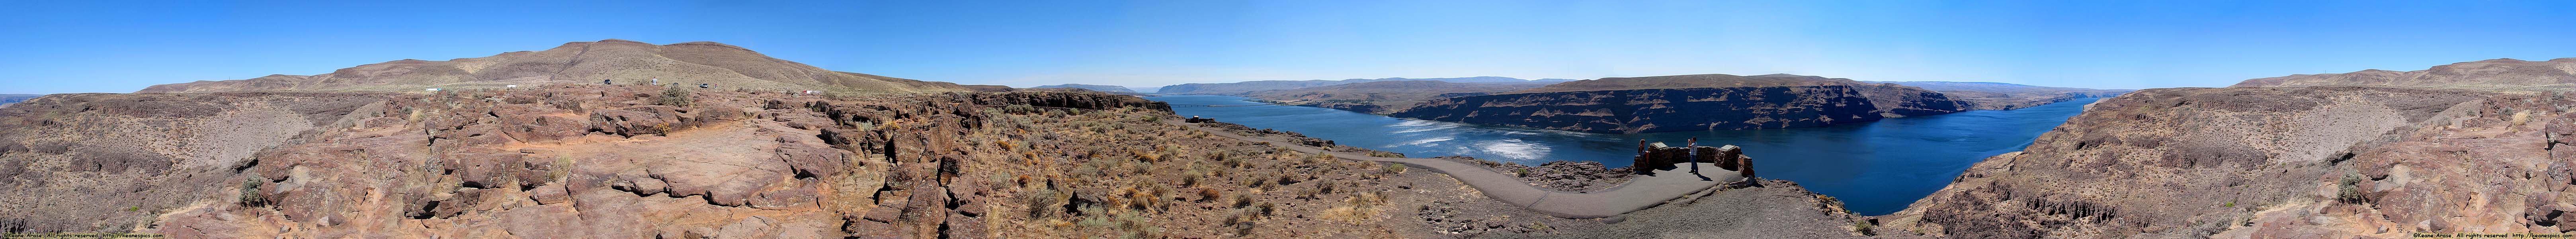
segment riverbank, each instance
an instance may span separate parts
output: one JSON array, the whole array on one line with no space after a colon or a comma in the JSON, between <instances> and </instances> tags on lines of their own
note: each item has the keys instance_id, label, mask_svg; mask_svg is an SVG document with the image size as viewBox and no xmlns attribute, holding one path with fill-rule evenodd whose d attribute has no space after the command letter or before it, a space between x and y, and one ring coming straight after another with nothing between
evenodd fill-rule
<instances>
[{"instance_id":1,"label":"riverbank","mask_svg":"<svg viewBox=\"0 0 2576 239\"><path fill-rule=\"evenodd\" d=\"M2096 100L2086 99L2013 110L1982 110L1940 115L1886 119L1875 122L1806 128L1677 132L1634 134L1597 134L1405 119L1320 108L1277 105L1230 107L1174 107L1179 115L1208 117L1251 127L1297 132L1304 136L1334 141L1338 144L1424 157L1456 155L1497 162L1536 165L1558 160L1596 161L1610 168L1629 166L1636 141L1677 142L1696 136L1705 144L1743 146L1747 155L1763 161L1761 177L1798 181L1809 190L1841 198L1857 213L1872 215L1892 213L1941 188L1970 165L1989 156L2020 150L2035 138L2081 111L2083 105ZM1175 104L1244 105L1249 98L1222 96L1167 96L1148 98Z\"/></svg>"}]
</instances>

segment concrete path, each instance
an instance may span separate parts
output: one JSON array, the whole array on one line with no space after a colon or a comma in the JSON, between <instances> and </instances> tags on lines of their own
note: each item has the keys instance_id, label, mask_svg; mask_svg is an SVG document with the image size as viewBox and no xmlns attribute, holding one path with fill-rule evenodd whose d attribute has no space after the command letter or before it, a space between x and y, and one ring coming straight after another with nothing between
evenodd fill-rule
<instances>
[{"instance_id":1,"label":"concrete path","mask_svg":"<svg viewBox=\"0 0 2576 239\"><path fill-rule=\"evenodd\" d=\"M1702 172L1698 175L1689 174L1687 163L1674 164L1676 171L1660 170L1651 176L1641 175L1626 183L1601 192L1590 193L1559 191L1535 187L1517 178L1484 167L1440 159L1375 157L1357 153L1335 152L1288 142L1245 136L1221 130L1204 128L1177 120L1164 120L1165 123L1185 126L1219 136L1240 140L1270 143L1304 153L1325 153L1344 159L1397 163L1449 175L1497 200L1561 218L1602 218L1644 209L1710 187L1742 180L1740 173L1717 168L1715 163L1701 163Z\"/></svg>"}]
</instances>

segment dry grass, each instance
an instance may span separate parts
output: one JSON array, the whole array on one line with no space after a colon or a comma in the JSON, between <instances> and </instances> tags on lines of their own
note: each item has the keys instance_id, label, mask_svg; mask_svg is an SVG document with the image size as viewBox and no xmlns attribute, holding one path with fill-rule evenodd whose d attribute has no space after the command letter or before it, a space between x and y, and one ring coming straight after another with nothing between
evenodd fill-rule
<instances>
[{"instance_id":1,"label":"dry grass","mask_svg":"<svg viewBox=\"0 0 2576 239\"><path fill-rule=\"evenodd\" d=\"M1274 237L1288 234L1315 235L1316 231L1347 232L1387 231L1383 225L1309 223L1328 221L1326 212L1340 203L1281 203L1292 198L1319 200L1356 191L1376 191L1378 186L1362 189L1359 183L1334 180L1371 180L1384 169L1375 164L1348 162L1325 155L1298 153L1280 147L1219 139L1205 133L1155 121L1164 118L1161 112L1137 110L1106 110L1016 109L1005 105L985 112L983 136L967 136L990 143L975 144L970 152L995 151L995 163L980 168L1024 176L1001 180L1020 187L1004 187L1015 200L1007 206L1023 212L991 219L993 225L1004 225L996 235L1045 235L1051 237L1118 238L1157 238ZM908 127L915 123L887 123L886 128ZM1333 225L1330 230L1318 230L1311 225ZM1064 175L1060 180L1032 175Z\"/></svg>"}]
</instances>

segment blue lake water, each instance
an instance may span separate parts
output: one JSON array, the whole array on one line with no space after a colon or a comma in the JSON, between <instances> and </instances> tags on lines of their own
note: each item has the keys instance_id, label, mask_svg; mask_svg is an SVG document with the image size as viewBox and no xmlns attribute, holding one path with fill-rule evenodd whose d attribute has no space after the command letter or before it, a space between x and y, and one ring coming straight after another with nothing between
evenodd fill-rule
<instances>
[{"instance_id":1,"label":"blue lake water","mask_svg":"<svg viewBox=\"0 0 2576 239\"><path fill-rule=\"evenodd\" d=\"M1163 96L1146 98L1172 103L1178 115L1207 117L1252 127L1292 131L1341 144L1407 154L1410 158L1459 155L1497 161L1534 164L1552 161L1598 161L1615 168L1630 165L1638 139L1678 145L1690 137L1699 137L1702 145L1739 145L1754 160L1759 177L1792 180L1811 190L1843 200L1854 213L1869 215L1890 214L1947 185L1967 167L1990 156L2021 150L2039 135L2059 125L2096 99L2085 99L2014 110L1982 110L1930 116L1893 118L1872 122L1806 128L1607 134L1482 125L1397 118L1323 108L1274 105L1215 107L1178 105L1255 105L1249 98L1226 96Z\"/></svg>"}]
</instances>

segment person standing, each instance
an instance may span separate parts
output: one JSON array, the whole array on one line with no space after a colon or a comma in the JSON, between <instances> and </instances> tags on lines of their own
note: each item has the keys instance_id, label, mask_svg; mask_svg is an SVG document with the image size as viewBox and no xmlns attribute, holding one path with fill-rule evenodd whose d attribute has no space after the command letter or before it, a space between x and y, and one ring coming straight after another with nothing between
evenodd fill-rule
<instances>
[{"instance_id":1,"label":"person standing","mask_svg":"<svg viewBox=\"0 0 2576 239\"><path fill-rule=\"evenodd\" d=\"M1698 162L1696 143L1696 137L1693 137L1687 140L1686 148L1690 153L1688 154L1691 167L1691 171L1694 175L1700 173Z\"/></svg>"},{"instance_id":2,"label":"person standing","mask_svg":"<svg viewBox=\"0 0 2576 239\"><path fill-rule=\"evenodd\" d=\"M1651 167L1655 161L1651 154L1651 150L1646 140L1640 139L1637 149L1638 155L1632 166L1636 170L1632 170L1638 174L1652 174L1651 170L1660 169L1660 167Z\"/></svg>"}]
</instances>

